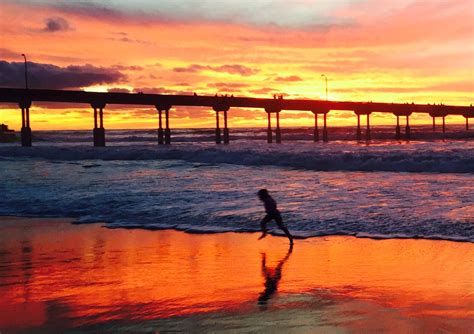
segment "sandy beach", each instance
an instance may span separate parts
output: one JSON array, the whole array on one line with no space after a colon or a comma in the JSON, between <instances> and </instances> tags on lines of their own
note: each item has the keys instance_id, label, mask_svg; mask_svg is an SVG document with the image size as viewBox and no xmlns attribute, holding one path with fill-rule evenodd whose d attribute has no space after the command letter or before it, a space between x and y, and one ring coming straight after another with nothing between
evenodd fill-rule
<instances>
[{"instance_id":1,"label":"sandy beach","mask_svg":"<svg viewBox=\"0 0 474 334\"><path fill-rule=\"evenodd\" d=\"M111 332L165 333L170 332L273 332L305 333L312 332L361 333L373 332L414 333L472 333L474 326L474 263L474 247L471 243L425 240L377 240L348 237L329 237L298 240L291 252L285 238L271 236L257 242L258 234L251 233L189 234L170 230L152 231L103 228L100 224L74 225L67 219L41 219L2 217L0 223L0 333Z\"/></svg>"}]
</instances>

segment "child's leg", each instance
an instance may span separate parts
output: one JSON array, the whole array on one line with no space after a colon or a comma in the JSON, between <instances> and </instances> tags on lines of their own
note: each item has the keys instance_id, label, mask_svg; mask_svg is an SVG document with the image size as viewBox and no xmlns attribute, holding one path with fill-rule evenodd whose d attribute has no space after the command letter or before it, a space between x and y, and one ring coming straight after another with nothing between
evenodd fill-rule
<instances>
[{"instance_id":1,"label":"child's leg","mask_svg":"<svg viewBox=\"0 0 474 334\"><path fill-rule=\"evenodd\" d=\"M265 232L266 234L267 228L267 224L272 218L267 215L261 220L260 224L262 232Z\"/></svg>"},{"instance_id":2,"label":"child's leg","mask_svg":"<svg viewBox=\"0 0 474 334\"><path fill-rule=\"evenodd\" d=\"M275 219L279 228L283 231L290 241L290 244L293 244L293 238L289 231L284 224L282 219L280 215L278 215Z\"/></svg>"},{"instance_id":3,"label":"child's leg","mask_svg":"<svg viewBox=\"0 0 474 334\"><path fill-rule=\"evenodd\" d=\"M259 239L261 239L265 237L267 233L267 223L272 219L267 215L261 220L260 224L262 232L262 234Z\"/></svg>"}]
</instances>

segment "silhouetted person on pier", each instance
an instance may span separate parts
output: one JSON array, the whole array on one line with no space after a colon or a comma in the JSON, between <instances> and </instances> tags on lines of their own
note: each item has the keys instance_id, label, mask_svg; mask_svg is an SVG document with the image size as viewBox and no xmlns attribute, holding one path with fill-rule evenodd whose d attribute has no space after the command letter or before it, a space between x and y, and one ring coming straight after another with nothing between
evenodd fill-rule
<instances>
[{"instance_id":1,"label":"silhouetted person on pier","mask_svg":"<svg viewBox=\"0 0 474 334\"><path fill-rule=\"evenodd\" d=\"M271 221L271 220L275 220L279 228L283 231L290 241L290 245L293 245L293 238L292 236L284 224L280 213L277 207L275 200L271 197L266 189L262 189L257 192L259 198L264 204L266 214L264 218L260 222L262 233L259 240L266 237L267 231L267 223Z\"/></svg>"},{"instance_id":2,"label":"silhouetted person on pier","mask_svg":"<svg viewBox=\"0 0 474 334\"><path fill-rule=\"evenodd\" d=\"M292 247L291 245L286 255L283 259L279 261L277 266L273 269L267 267L266 262L266 254L262 253L261 267L262 273L263 278L264 276L265 282L264 281L265 290L259 295L258 302L261 310L266 310L268 301L277 291L279 282L282 276L282 270L283 266L290 256L292 252Z\"/></svg>"}]
</instances>

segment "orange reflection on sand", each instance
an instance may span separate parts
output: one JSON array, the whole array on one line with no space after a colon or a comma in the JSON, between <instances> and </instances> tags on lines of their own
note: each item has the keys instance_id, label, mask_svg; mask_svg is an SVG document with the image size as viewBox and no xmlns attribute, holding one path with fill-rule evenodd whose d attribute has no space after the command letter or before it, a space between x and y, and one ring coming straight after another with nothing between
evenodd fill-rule
<instances>
[{"instance_id":1,"label":"orange reflection on sand","mask_svg":"<svg viewBox=\"0 0 474 334\"><path fill-rule=\"evenodd\" d=\"M11 219L9 224L3 218L1 222L0 245L0 328L25 328L45 326L56 316L56 321L67 319L70 326L98 323L114 320L144 320L206 313L218 311L258 310L259 301L265 295L268 310L273 308L272 301L285 296L324 294L332 303L350 299L362 305L369 305L396 310L404 320L390 316L388 325L397 325L396 321L417 320L422 328L430 328L454 319L470 324L468 318L473 316L473 267L474 249L472 244L421 240L390 240L378 241L345 237L318 238L298 241L292 253L288 253L287 242L284 238L269 237L258 243L254 234L226 234L192 235L174 231L114 230L105 229L95 225L72 225L64 223L42 221L33 224ZM361 323L348 321L345 325L354 328ZM371 307L364 306L364 311L371 315ZM12 312L21 316L13 317Z\"/></svg>"}]
</instances>

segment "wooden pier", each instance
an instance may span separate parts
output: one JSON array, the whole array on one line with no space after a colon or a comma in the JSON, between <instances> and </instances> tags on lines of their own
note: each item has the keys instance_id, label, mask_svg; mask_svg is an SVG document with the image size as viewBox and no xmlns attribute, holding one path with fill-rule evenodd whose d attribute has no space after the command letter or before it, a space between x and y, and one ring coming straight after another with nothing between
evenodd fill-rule
<instances>
[{"instance_id":1,"label":"wooden pier","mask_svg":"<svg viewBox=\"0 0 474 334\"><path fill-rule=\"evenodd\" d=\"M357 127L356 136L357 140L362 140L361 115L366 117L365 140L371 140L370 123L370 114L375 113L388 113L396 115L395 138L402 139L400 117L405 117L405 130L403 134L405 139L410 139L410 127L409 118L414 113L420 113L429 114L433 119L433 131L435 130L436 118L442 118L442 132L446 132L445 117L449 115L459 115L466 118L466 130L469 130L469 118L474 118L474 106L457 106L405 103L390 103L337 101L290 99L276 98L272 99L224 96L168 95L135 93L107 93L75 91L30 89L0 88L0 103L16 103L21 110L22 124L21 134L22 146L32 146L32 132L30 124L30 109L33 102L43 102L83 103L90 105L94 112L94 146L106 146L103 116L105 107L110 104L144 106L154 106L157 111L158 121L157 144L171 144L170 111L173 107L186 106L208 107L216 113L216 123L215 140L217 144L230 142L230 132L228 126L227 116L231 108L253 108L265 110L268 119L267 138L268 144L273 142L272 114L275 114L276 121L275 138L275 143L281 143L280 112L287 110L308 111L314 113L314 141L320 141L318 122L318 115L323 117L322 136L322 141L328 141L329 137L327 115L330 111L335 110L353 111L357 117ZM220 128L220 114L223 114L224 128ZM163 129L163 113L166 121Z\"/></svg>"}]
</instances>

